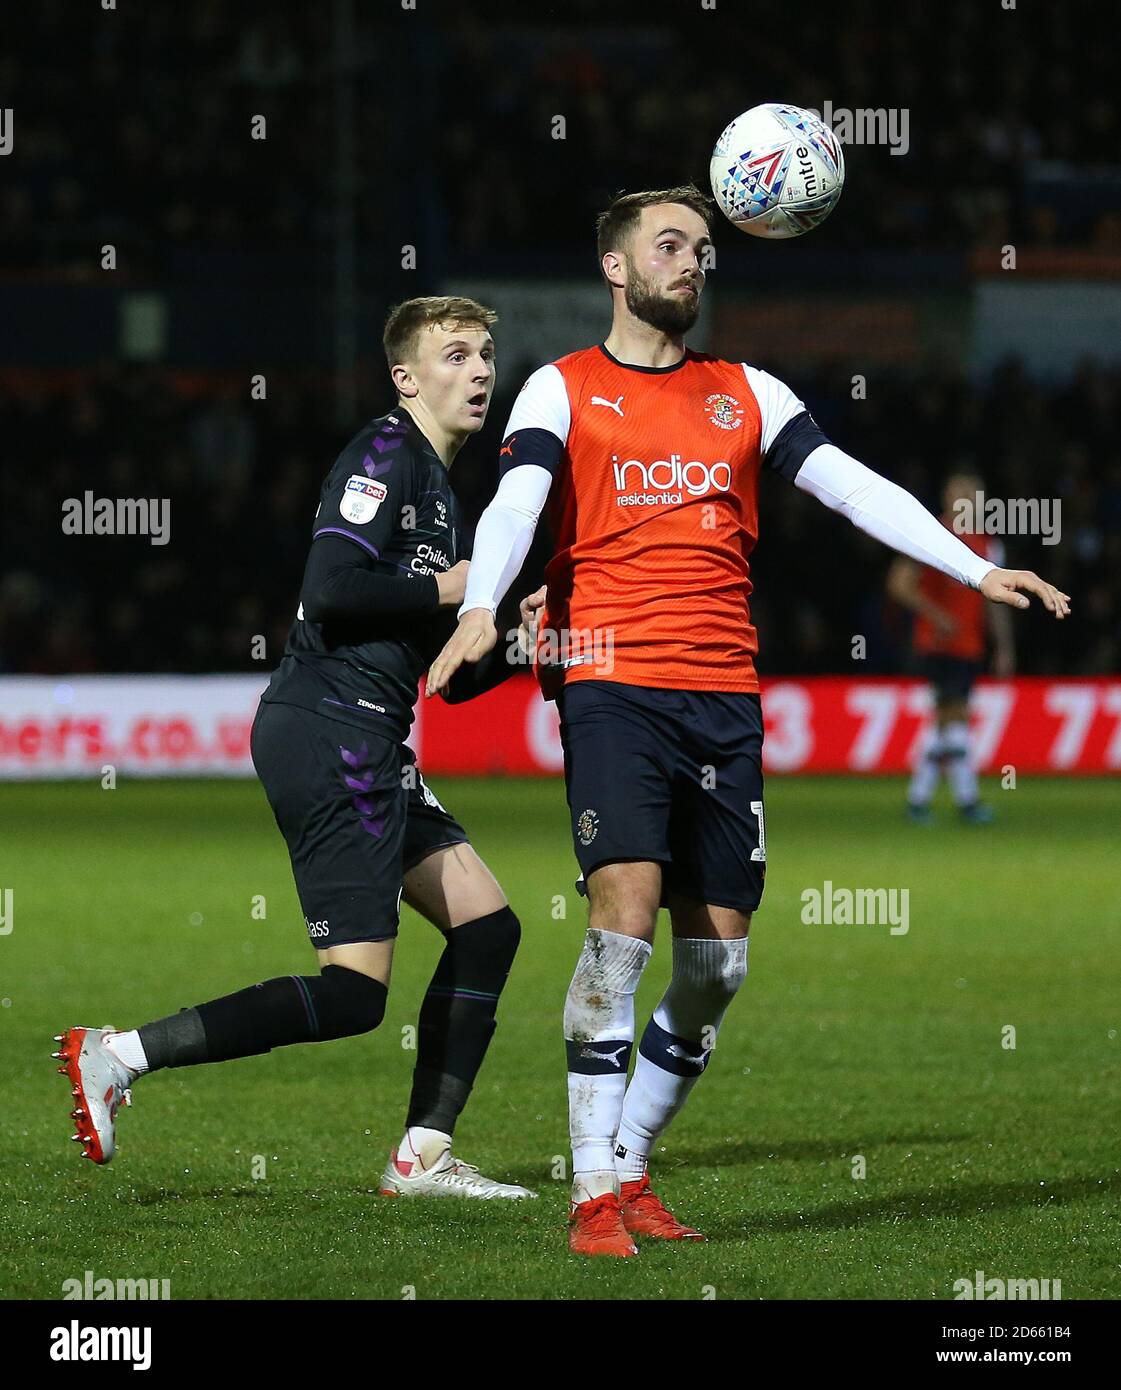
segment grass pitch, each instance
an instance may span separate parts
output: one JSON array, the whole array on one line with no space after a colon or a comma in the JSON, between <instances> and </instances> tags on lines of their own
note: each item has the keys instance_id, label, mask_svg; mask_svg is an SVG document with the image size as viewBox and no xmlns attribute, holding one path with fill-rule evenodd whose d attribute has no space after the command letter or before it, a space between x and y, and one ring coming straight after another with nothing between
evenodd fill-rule
<instances>
[{"instance_id":1,"label":"grass pitch","mask_svg":"<svg viewBox=\"0 0 1121 1390\"><path fill-rule=\"evenodd\" d=\"M1121 786L1104 781L1041 781L991 795L1000 816L995 826L917 828L903 822L900 782L772 778L768 786L769 889L752 931L749 981L730 1011L710 1068L655 1156L655 1183L681 1216L710 1234L705 1246L649 1245L637 1261L580 1261L566 1250L567 1150L561 1004L584 930L561 782L437 780L437 792L464 822L521 916L525 932L490 1055L457 1133L456 1152L489 1172L539 1189L536 1204L388 1201L375 1194L387 1150L399 1136L415 1053L403 1046L440 947L436 932L406 912L385 1025L373 1035L141 1079L120 1122L120 1155L104 1170L80 1161L71 1143L66 1080L53 1072L51 1035L72 1024L130 1026L277 974L315 970L282 843L255 783L0 786L0 889L13 889L14 929L0 939L0 1024L6 1099L0 1118L0 1296L59 1298L66 1278L170 1278L172 1298L951 1298L957 1278L1058 1278L1064 1299L1115 1297L1121 1292L1118 1115ZM833 886L909 889L909 927L802 924L802 892ZM640 1030L668 976L668 922L638 996ZM267 902L264 921L251 914L257 894Z\"/></svg>"}]
</instances>

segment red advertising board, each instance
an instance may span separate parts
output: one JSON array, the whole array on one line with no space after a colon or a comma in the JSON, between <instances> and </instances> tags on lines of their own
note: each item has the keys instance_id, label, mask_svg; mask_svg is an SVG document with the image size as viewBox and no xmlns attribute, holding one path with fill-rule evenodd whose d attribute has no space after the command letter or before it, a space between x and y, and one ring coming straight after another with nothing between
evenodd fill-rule
<instances>
[{"instance_id":1,"label":"red advertising board","mask_svg":"<svg viewBox=\"0 0 1121 1390\"><path fill-rule=\"evenodd\" d=\"M98 776L108 765L124 776L252 776L248 731L268 675L134 677L0 677L0 780ZM764 759L767 773L900 773L908 770L932 712L929 688L913 680L841 677L765 680L762 699L766 733ZM1029 678L978 683L971 704L976 758L982 770L999 771L1009 765L1024 773L1110 775L1121 771L1121 676L1088 679ZM532 678L519 676L474 702L459 706L421 699L411 741L424 768L433 774L559 774L563 767L556 705L543 701Z\"/></svg>"},{"instance_id":2,"label":"red advertising board","mask_svg":"<svg viewBox=\"0 0 1121 1390\"><path fill-rule=\"evenodd\" d=\"M768 773L901 773L910 770L916 747L931 718L930 688L915 680L838 677L764 680L762 698L765 728L764 763ZM971 721L979 767L990 772L1012 765L1018 772L1104 774L1121 771L1121 678L1067 680L1024 678L1010 681L980 681L973 694ZM556 706L543 702L529 678L512 680L471 704L450 707L437 700L422 702L416 744L422 764L434 774L502 772L520 774L556 772L562 769Z\"/></svg>"}]
</instances>

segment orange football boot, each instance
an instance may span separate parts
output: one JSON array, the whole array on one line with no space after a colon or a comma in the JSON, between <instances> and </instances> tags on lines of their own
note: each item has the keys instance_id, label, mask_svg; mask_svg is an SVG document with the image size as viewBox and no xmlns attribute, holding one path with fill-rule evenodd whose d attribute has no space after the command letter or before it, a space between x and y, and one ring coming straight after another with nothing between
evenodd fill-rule
<instances>
[{"instance_id":1,"label":"orange football boot","mask_svg":"<svg viewBox=\"0 0 1121 1390\"><path fill-rule=\"evenodd\" d=\"M619 1196L610 1192L599 1197L572 1204L569 1219L569 1246L574 1253L592 1256L632 1257L638 1254L638 1249L624 1226Z\"/></svg>"},{"instance_id":2,"label":"orange football boot","mask_svg":"<svg viewBox=\"0 0 1121 1390\"><path fill-rule=\"evenodd\" d=\"M703 1241L707 1238L699 1231L681 1223L652 1190L648 1175L644 1174L641 1179L626 1181L621 1184L620 1201L623 1225L630 1234L668 1240L684 1240Z\"/></svg>"}]
</instances>

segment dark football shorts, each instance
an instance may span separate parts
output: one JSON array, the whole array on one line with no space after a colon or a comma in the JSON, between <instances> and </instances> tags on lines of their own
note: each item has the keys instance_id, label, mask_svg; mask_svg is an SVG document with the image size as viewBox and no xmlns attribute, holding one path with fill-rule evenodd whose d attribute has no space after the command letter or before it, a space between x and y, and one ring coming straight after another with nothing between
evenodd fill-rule
<instances>
[{"instance_id":1,"label":"dark football shorts","mask_svg":"<svg viewBox=\"0 0 1121 1390\"><path fill-rule=\"evenodd\" d=\"M595 679L567 683L559 698L567 793L576 855L585 880L596 867L617 860L657 861L663 865L663 888L698 901L748 912L758 907L764 888L765 852L762 763L763 726L759 695L651 689Z\"/></svg>"},{"instance_id":2,"label":"dark football shorts","mask_svg":"<svg viewBox=\"0 0 1121 1390\"><path fill-rule=\"evenodd\" d=\"M936 702L940 704L968 700L973 685L983 671L983 663L948 655L931 653L919 655L916 663L918 677L927 681L934 687Z\"/></svg>"},{"instance_id":3,"label":"dark football shorts","mask_svg":"<svg viewBox=\"0 0 1121 1390\"><path fill-rule=\"evenodd\" d=\"M298 894L312 944L321 949L341 944L393 938L397 932L404 874L439 848L469 841L465 830L445 811L423 781L410 748L296 706L262 702L251 733L251 757L289 851Z\"/></svg>"}]
</instances>

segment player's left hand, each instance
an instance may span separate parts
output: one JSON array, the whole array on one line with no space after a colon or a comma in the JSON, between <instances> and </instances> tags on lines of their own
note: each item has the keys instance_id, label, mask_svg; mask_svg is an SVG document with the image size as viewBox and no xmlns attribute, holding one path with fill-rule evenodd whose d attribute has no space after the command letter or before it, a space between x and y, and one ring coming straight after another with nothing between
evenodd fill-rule
<instances>
[{"instance_id":1,"label":"player's left hand","mask_svg":"<svg viewBox=\"0 0 1121 1390\"><path fill-rule=\"evenodd\" d=\"M547 591L545 585L523 598L519 606L520 622L518 633L519 646L526 657L532 657L536 646L537 628L546 601Z\"/></svg>"},{"instance_id":2,"label":"player's left hand","mask_svg":"<svg viewBox=\"0 0 1121 1390\"><path fill-rule=\"evenodd\" d=\"M455 631L429 669L426 685L426 699L445 689L453 676L464 662L476 663L489 653L497 643L498 634L493 614L486 608L473 608L463 614Z\"/></svg>"},{"instance_id":3,"label":"player's left hand","mask_svg":"<svg viewBox=\"0 0 1121 1390\"><path fill-rule=\"evenodd\" d=\"M979 590L989 600L1023 609L1028 607L1030 602L1026 594L1035 594L1042 602L1045 608L1060 620L1066 617L1070 610L1070 597L1044 581L1033 572L997 568L988 572L981 581Z\"/></svg>"}]
</instances>

